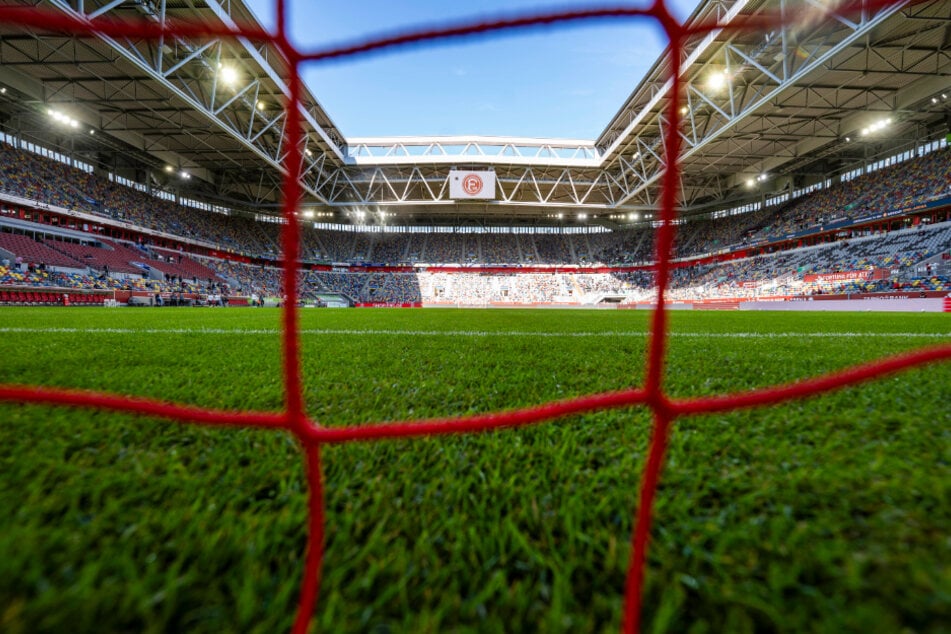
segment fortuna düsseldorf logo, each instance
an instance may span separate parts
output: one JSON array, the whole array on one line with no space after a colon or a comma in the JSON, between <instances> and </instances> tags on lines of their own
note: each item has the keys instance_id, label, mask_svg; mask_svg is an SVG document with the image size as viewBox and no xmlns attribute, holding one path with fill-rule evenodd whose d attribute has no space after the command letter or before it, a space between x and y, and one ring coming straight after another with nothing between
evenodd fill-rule
<instances>
[{"instance_id":1,"label":"fortuna d\u00fcsseldorf logo","mask_svg":"<svg viewBox=\"0 0 951 634\"><path fill-rule=\"evenodd\" d=\"M477 174L469 174L464 177L462 184L463 191L470 196L474 196L480 193L483 188L483 181Z\"/></svg>"}]
</instances>

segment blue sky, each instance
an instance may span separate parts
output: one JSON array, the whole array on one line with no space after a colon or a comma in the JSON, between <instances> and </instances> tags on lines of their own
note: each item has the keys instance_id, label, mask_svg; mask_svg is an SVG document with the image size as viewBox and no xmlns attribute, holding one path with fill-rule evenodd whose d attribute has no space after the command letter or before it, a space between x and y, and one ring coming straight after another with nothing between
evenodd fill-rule
<instances>
[{"instance_id":1,"label":"blue sky","mask_svg":"<svg viewBox=\"0 0 951 634\"><path fill-rule=\"evenodd\" d=\"M407 49L339 61L306 65L303 79L346 137L421 135L473 135L595 139L663 50L666 38L653 21L628 19L523 31ZM587 6L585 2L555 5L534 0L484 0L474 3L428 0L361 0L320 2L316 0L289 0L292 39L301 49L312 50L335 44L367 39L374 35L506 15L535 13L545 9ZM266 27L273 26L273 0L245 0ZM681 20L688 16L699 0L670 0L671 9ZM631 6L646 6L646 0L631 2Z\"/></svg>"}]
</instances>

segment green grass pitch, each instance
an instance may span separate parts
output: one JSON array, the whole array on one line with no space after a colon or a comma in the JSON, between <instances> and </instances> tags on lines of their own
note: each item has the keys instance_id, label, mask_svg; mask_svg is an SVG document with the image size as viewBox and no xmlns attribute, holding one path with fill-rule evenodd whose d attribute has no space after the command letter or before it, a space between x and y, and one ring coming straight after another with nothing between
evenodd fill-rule
<instances>
[{"instance_id":1,"label":"green grass pitch","mask_svg":"<svg viewBox=\"0 0 951 634\"><path fill-rule=\"evenodd\" d=\"M938 364L820 397L777 407L679 420L676 425L659 494L647 575L645 632L951 632L951 364ZM204 428L99 412L0 404L0 632L282 632L292 622L305 543L305 496L302 463L294 440L284 433ZM635 408L569 418L535 427L484 434L331 446L323 450L327 490L327 548L315 627L323 632L615 632L619 625L630 532L651 421L646 410ZM302 354L308 412L327 425L482 412L638 385L643 381L649 314L639 311L303 310ZM0 382L105 390L218 408L279 410L282 405L278 311L269 309L10 309L0 311ZM675 396L715 394L792 381L951 338L950 315L675 313L665 382Z\"/></svg>"}]
</instances>

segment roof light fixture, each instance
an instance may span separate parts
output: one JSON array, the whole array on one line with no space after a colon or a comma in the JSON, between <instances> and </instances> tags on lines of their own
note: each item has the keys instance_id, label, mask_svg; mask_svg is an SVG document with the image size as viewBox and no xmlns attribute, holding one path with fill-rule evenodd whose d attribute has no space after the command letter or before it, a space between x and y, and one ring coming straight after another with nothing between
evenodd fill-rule
<instances>
[{"instance_id":1,"label":"roof light fixture","mask_svg":"<svg viewBox=\"0 0 951 634\"><path fill-rule=\"evenodd\" d=\"M238 83L238 78L239 78L237 70L231 66L221 66L220 69L219 76L222 82L227 85L233 87Z\"/></svg>"},{"instance_id":2,"label":"roof light fixture","mask_svg":"<svg viewBox=\"0 0 951 634\"><path fill-rule=\"evenodd\" d=\"M710 73L706 80L706 86L709 91L714 92L719 92L728 84L729 76L725 70L721 70Z\"/></svg>"}]
</instances>

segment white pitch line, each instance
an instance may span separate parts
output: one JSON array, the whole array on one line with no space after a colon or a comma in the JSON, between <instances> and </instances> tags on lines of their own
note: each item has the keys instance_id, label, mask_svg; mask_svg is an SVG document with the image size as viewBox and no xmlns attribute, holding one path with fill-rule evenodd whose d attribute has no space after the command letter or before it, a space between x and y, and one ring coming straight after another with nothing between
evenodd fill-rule
<instances>
[{"instance_id":1,"label":"white pitch line","mask_svg":"<svg viewBox=\"0 0 951 634\"><path fill-rule=\"evenodd\" d=\"M369 336L374 335L390 336L501 337L580 338L644 337L649 336L649 331L590 331L568 332L450 330L336 329L300 329L301 335ZM28 327L0 327L0 334L104 334L137 335L171 334L182 335L279 335L282 331L277 329L169 328L130 328ZM695 332L671 332L668 336L676 338L741 338L764 339L803 338L858 338L865 337L888 338L942 338L951 337L951 333L879 332L720 332L713 333Z\"/></svg>"}]
</instances>

